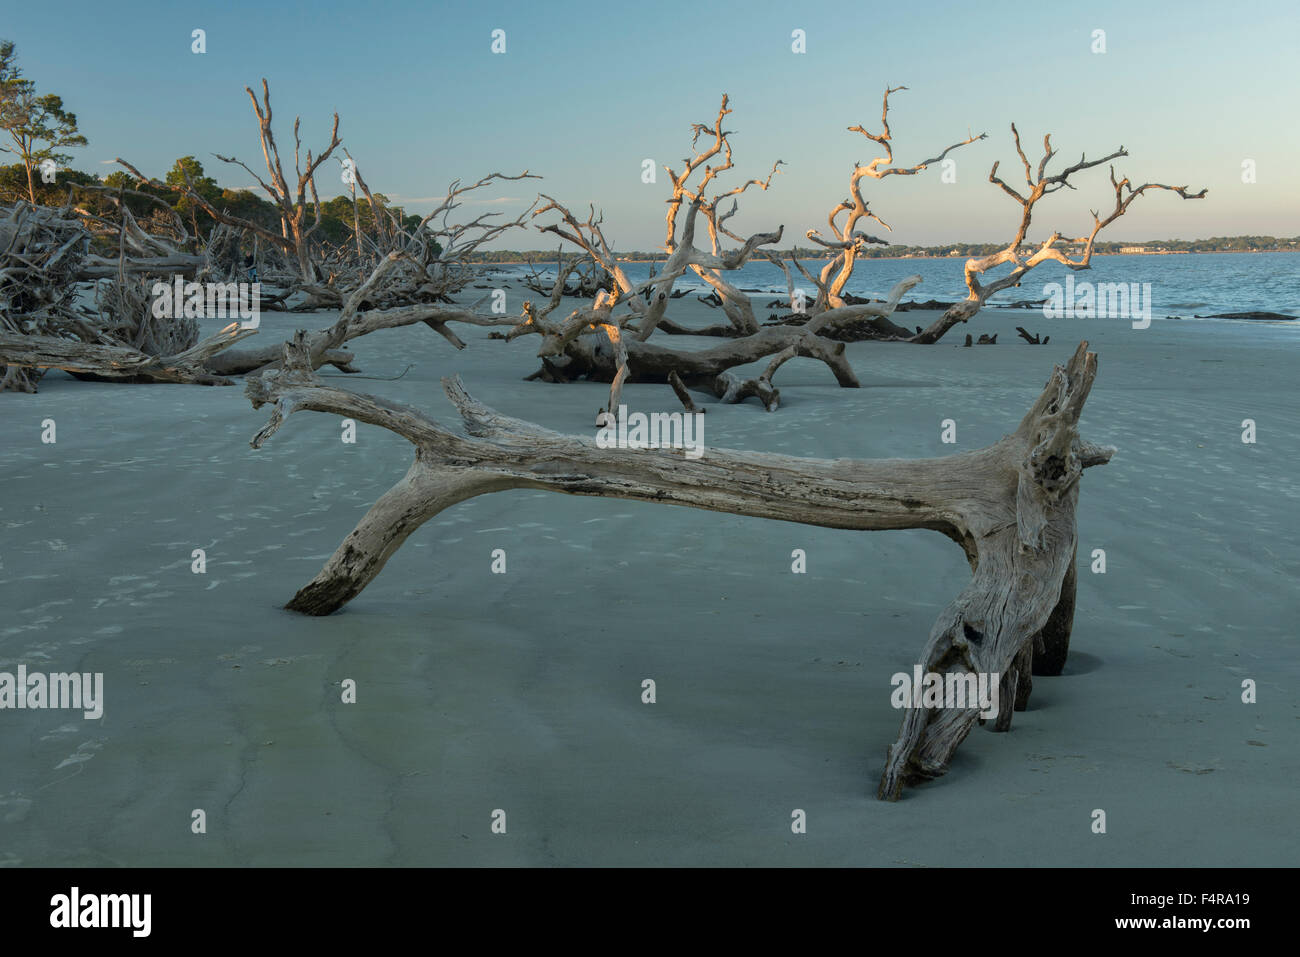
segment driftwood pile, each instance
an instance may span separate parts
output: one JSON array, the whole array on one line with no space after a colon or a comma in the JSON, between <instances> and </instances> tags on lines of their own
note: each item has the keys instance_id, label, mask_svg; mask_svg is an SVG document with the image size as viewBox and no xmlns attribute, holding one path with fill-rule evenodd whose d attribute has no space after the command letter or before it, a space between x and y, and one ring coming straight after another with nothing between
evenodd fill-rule
<instances>
[{"instance_id":1,"label":"driftwood pile","mask_svg":"<svg viewBox=\"0 0 1300 957\"><path fill-rule=\"evenodd\" d=\"M95 336L95 332L76 305L76 282L89 249L90 237L72 210L33 206L23 203L6 209L0 207L0 335ZM44 369L0 361L0 391L34 392Z\"/></svg>"}]
</instances>

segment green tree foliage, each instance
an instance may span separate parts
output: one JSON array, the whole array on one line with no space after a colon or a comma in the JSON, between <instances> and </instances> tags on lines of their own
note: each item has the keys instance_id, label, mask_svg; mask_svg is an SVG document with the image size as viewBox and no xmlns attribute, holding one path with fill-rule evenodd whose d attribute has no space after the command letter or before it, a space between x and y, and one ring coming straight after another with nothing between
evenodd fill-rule
<instances>
[{"instance_id":1,"label":"green tree foliage","mask_svg":"<svg viewBox=\"0 0 1300 957\"><path fill-rule=\"evenodd\" d=\"M71 161L71 155L59 151L66 147L86 146L88 140L79 133L76 115L64 109L62 98L55 94L37 95L34 81L24 78L17 64L15 46L11 41L0 41L0 129L7 133L14 146L0 147L0 151L14 153L19 157L26 174L28 198L34 205L37 201L36 190L37 168L47 160L62 166Z\"/></svg>"},{"instance_id":2,"label":"green tree foliage","mask_svg":"<svg viewBox=\"0 0 1300 957\"><path fill-rule=\"evenodd\" d=\"M165 181L169 186L184 187L187 182L207 202L215 204L220 200L222 191L213 178L205 175L202 164L192 155L177 159L165 177ZM185 219L189 220L192 229L196 234L200 233L199 220L201 216L205 219L210 219L199 204L185 195L179 195L172 207Z\"/></svg>"},{"instance_id":3,"label":"green tree foliage","mask_svg":"<svg viewBox=\"0 0 1300 957\"><path fill-rule=\"evenodd\" d=\"M186 156L176 160L166 175L165 182L176 187L185 185L187 175L190 184L208 202L215 203L221 198L222 190L212 178L205 175L203 165L193 156ZM183 196L176 204L176 208L183 212L188 212L192 202Z\"/></svg>"},{"instance_id":4,"label":"green tree foliage","mask_svg":"<svg viewBox=\"0 0 1300 957\"><path fill-rule=\"evenodd\" d=\"M79 185L101 185L100 180L91 174L75 169L62 168L57 170L55 182L46 184L38 175L31 186L37 205L60 206L66 201L69 188ZM29 189L25 167L21 162L0 167L0 202L9 203L19 200L30 200L32 194Z\"/></svg>"}]
</instances>

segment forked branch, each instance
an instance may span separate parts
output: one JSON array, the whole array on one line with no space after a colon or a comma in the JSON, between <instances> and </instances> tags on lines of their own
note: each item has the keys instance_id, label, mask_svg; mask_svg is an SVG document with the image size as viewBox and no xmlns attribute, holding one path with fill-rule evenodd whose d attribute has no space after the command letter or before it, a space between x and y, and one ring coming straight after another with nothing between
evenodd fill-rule
<instances>
[{"instance_id":1,"label":"forked branch","mask_svg":"<svg viewBox=\"0 0 1300 957\"><path fill-rule=\"evenodd\" d=\"M501 414L473 399L457 379L444 380L444 388L462 416L464 433L454 432L417 409L326 385L313 374L307 336L301 332L285 349L283 368L247 380L246 392L254 406L272 405L271 419L251 443L260 448L293 412L312 410L343 416L390 430L412 442L416 455L407 475L375 504L315 577L286 606L309 615L331 614L360 593L413 531L446 508L476 495L516 488L647 501L826 527L864 530L926 528L941 532L961 545L975 570L971 582L942 612L919 663L929 672L958 675L1016 675L1008 698L1024 702L1035 645L1069 630L1055 613L1074 597L1065 589L1075 552L1075 509L1082 470L1108 461L1114 450L1087 443L1078 434L1078 419L1096 374L1096 359L1083 342L1066 365L1055 369L1041 395L1013 433L981 450L928 460L826 460L718 449L690 459L683 450L602 448L591 438L565 435ZM881 777L879 797L896 800L903 786L944 773L957 746L979 718L977 707L909 709ZM782 351L769 368L789 357Z\"/></svg>"}]
</instances>

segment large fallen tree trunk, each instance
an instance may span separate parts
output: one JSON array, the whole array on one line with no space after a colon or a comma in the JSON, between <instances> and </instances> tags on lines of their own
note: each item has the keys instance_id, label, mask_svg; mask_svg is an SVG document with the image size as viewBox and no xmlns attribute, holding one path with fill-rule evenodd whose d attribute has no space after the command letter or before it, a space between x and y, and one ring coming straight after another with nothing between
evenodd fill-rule
<instances>
[{"instance_id":1,"label":"large fallen tree trunk","mask_svg":"<svg viewBox=\"0 0 1300 957\"><path fill-rule=\"evenodd\" d=\"M151 258L126 257L120 260L108 259L97 256L88 257L80 269L77 278L81 280L109 279L118 276L121 272L132 273L179 275L189 278L194 276L206 264L202 256L178 254L170 256Z\"/></svg>"},{"instance_id":2,"label":"large fallen tree trunk","mask_svg":"<svg viewBox=\"0 0 1300 957\"><path fill-rule=\"evenodd\" d=\"M845 345L796 328L773 327L699 351L678 351L625 336L622 360L605 335L583 335L565 343L561 352L540 354L544 366L532 377L555 383L584 379L612 383L622 367L626 369L624 382L668 384L674 372L687 387L708 392L726 403L738 402L749 396L757 396L769 412L779 407L780 391L770 383L772 375L786 360L799 356L817 359L828 365L840 387L857 388L861 386L845 355ZM728 370L769 357L776 357L759 376L743 377Z\"/></svg>"},{"instance_id":3,"label":"large fallen tree trunk","mask_svg":"<svg viewBox=\"0 0 1300 957\"><path fill-rule=\"evenodd\" d=\"M204 365L206 360L243 338L255 334L256 330L238 328L238 323L232 323L220 332L182 352L166 356L152 355L125 346L88 344L77 340L35 335L0 333L0 363L44 369L58 368L83 378L140 383L178 383L202 385L233 385L233 380L211 373Z\"/></svg>"},{"instance_id":4,"label":"large fallen tree trunk","mask_svg":"<svg viewBox=\"0 0 1300 957\"><path fill-rule=\"evenodd\" d=\"M462 415L467 435L456 434L416 409L325 385L311 370L311 351L304 332L286 345L282 368L248 379L245 390L255 408L273 404L271 419L250 443L259 448L294 411L311 410L337 414L389 429L415 445L415 459L405 477L375 503L314 579L285 606L310 615L330 615L360 593L414 530L449 506L478 495L517 487L649 501L834 528L868 530L922 528L938 530L961 545L975 572L969 585L942 611L919 662L927 673L1004 676L998 727L1007 727L1012 707L1024 707L1036 643L1058 643L1069 631L1060 614L1074 603L1072 590L1064 587L1075 553L1075 510L1082 469L1107 462L1114 451L1081 440L1076 426L1096 373L1096 359L1083 342L1065 367L1057 367L1037 400L1014 432L982 450L931 460L825 460L717 449L693 459L680 450L602 448L591 438L567 436L498 413L471 398L456 378L443 385ZM979 707L909 709L897 743L890 749L878 796L894 800L905 785L944 773L957 746L979 718Z\"/></svg>"}]
</instances>

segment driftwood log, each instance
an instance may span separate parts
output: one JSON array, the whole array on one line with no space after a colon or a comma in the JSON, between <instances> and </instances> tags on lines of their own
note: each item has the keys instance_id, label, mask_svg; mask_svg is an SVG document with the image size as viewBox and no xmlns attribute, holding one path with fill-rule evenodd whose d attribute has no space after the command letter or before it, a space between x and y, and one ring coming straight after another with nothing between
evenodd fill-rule
<instances>
[{"instance_id":1,"label":"driftwood log","mask_svg":"<svg viewBox=\"0 0 1300 957\"><path fill-rule=\"evenodd\" d=\"M458 434L414 408L327 385L313 374L308 336L301 332L286 346L282 366L246 380L246 393L255 408L272 405L270 421L250 442L257 449L296 411L311 410L348 417L393 431L415 445L415 459L404 477L376 502L312 580L285 607L310 615L330 615L360 593L413 531L446 508L477 495L517 488L650 501L819 526L863 530L926 528L939 531L961 545L973 569L972 581L940 614L919 661L926 672L1002 676L997 729L1008 728L1012 709L1025 707L1036 654L1056 672L1063 663L1072 617L1078 481L1084 468L1108 462L1114 451L1080 439L1076 425L1097 371L1096 358L1082 342L1066 366L1055 368L1046 386L1015 431L982 450L927 460L826 460L718 449L689 460L682 450L600 448L592 438L563 435L499 413L471 398L458 379L444 380L444 389L462 416L466 434ZM880 799L897 800L903 786L944 774L957 747L979 718L978 708L915 708L907 711L898 740L889 751L878 792Z\"/></svg>"},{"instance_id":2,"label":"driftwood log","mask_svg":"<svg viewBox=\"0 0 1300 957\"><path fill-rule=\"evenodd\" d=\"M232 323L218 333L181 352L171 355L153 355L125 346L88 344L76 340L45 336L0 333L0 362L42 369L57 368L87 379L141 383L177 383L201 385L233 385L233 380L212 373L204 366L207 360L244 338L256 334L256 330L240 328L238 323Z\"/></svg>"},{"instance_id":3,"label":"driftwood log","mask_svg":"<svg viewBox=\"0 0 1300 957\"><path fill-rule=\"evenodd\" d=\"M373 269L366 280L350 292L343 300L339 316L331 326L308 334L305 340L309 350L313 369L331 363L346 373L359 371L350 365L353 356L339 348L346 342L379 330L423 323L445 338L458 350L467 346L446 324L450 321L482 326L514 325L513 321L503 316L483 316L474 312L472 307L447 307L431 304L416 304L381 310L361 310L362 305L382 295L394 270L405 258L403 253L395 251L385 256ZM283 343L275 343L263 347L229 352L208 361L208 369L216 375L233 375L250 373L271 365L278 365L283 355Z\"/></svg>"},{"instance_id":4,"label":"driftwood log","mask_svg":"<svg viewBox=\"0 0 1300 957\"><path fill-rule=\"evenodd\" d=\"M780 392L770 381L778 366L797 355L825 362L842 388L858 388L860 384L845 354L845 345L795 328L763 328L757 333L694 352L678 351L627 337L622 355L627 371L625 381L639 383L670 383L674 373L687 387L705 391L726 403L738 402L750 396L758 397L769 412L779 407ZM563 344L561 352L540 353L544 367L531 377L553 382L567 382L585 378L592 381L612 382L622 368L620 357L603 335L581 335ZM727 370L772 356L773 360L759 376L743 377Z\"/></svg>"}]
</instances>

